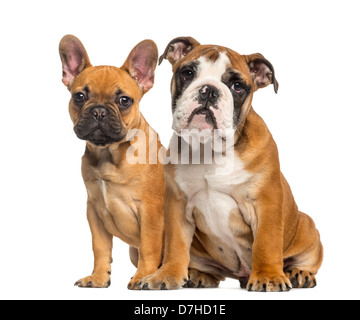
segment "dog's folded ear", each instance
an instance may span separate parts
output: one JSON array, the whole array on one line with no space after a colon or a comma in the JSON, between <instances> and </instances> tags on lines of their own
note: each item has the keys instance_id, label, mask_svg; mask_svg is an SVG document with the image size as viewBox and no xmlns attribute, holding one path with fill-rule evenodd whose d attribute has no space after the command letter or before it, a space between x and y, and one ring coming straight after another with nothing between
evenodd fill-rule
<instances>
[{"instance_id":1,"label":"dog's folded ear","mask_svg":"<svg viewBox=\"0 0 360 320\"><path fill-rule=\"evenodd\" d=\"M135 46L132 51L131 51L122 68L126 70L130 75L138 84L142 89L144 93L145 93L153 87L154 83L154 75L157 64L158 54L158 50L157 46L154 41L150 40L144 40Z\"/></svg>"},{"instance_id":2,"label":"dog's folded ear","mask_svg":"<svg viewBox=\"0 0 360 320\"><path fill-rule=\"evenodd\" d=\"M80 74L84 69L91 66L89 58L85 49L83 45L79 39L72 35L66 35L61 39L59 46L59 50L60 56L62 63L63 77L62 82L69 88L76 76Z\"/></svg>"},{"instance_id":3,"label":"dog's folded ear","mask_svg":"<svg viewBox=\"0 0 360 320\"><path fill-rule=\"evenodd\" d=\"M200 43L191 37L179 37L174 39L169 43L164 52L160 57L159 60L159 65L162 63L163 59L167 59L172 65L185 56L192 50L197 46L201 44Z\"/></svg>"},{"instance_id":4,"label":"dog's folded ear","mask_svg":"<svg viewBox=\"0 0 360 320\"><path fill-rule=\"evenodd\" d=\"M277 93L279 85L275 77L275 72L273 67L271 63L263 57L263 55L258 53L254 54L245 56L246 61L248 65L250 73L253 79L256 89L262 88L268 86L269 84L273 84L275 93Z\"/></svg>"}]
</instances>

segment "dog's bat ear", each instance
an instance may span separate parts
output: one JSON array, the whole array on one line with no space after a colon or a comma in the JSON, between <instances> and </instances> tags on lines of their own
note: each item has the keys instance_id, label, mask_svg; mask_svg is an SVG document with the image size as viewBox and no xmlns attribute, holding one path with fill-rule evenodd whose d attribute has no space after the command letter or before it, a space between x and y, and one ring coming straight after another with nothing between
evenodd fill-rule
<instances>
[{"instance_id":1,"label":"dog's bat ear","mask_svg":"<svg viewBox=\"0 0 360 320\"><path fill-rule=\"evenodd\" d=\"M157 46L154 41L150 40L144 40L135 46L132 51L131 51L122 68L126 70L130 75L138 84L142 88L144 93L145 93L153 87L154 83L154 75L157 64L158 54L158 50Z\"/></svg>"},{"instance_id":2,"label":"dog's bat ear","mask_svg":"<svg viewBox=\"0 0 360 320\"><path fill-rule=\"evenodd\" d=\"M159 60L159 65L162 63L163 59L167 59L172 65L185 56L192 50L197 46L201 44L200 43L194 39L190 37L180 37L174 39L169 43L164 52L160 57Z\"/></svg>"},{"instance_id":3,"label":"dog's bat ear","mask_svg":"<svg viewBox=\"0 0 360 320\"><path fill-rule=\"evenodd\" d=\"M250 73L253 79L256 89L262 88L268 86L269 84L273 84L275 93L277 93L279 85L275 77L275 72L273 67L271 63L263 57L263 55L258 53L254 54L245 56L246 61L248 65Z\"/></svg>"},{"instance_id":4,"label":"dog's bat ear","mask_svg":"<svg viewBox=\"0 0 360 320\"><path fill-rule=\"evenodd\" d=\"M79 39L72 35L66 35L61 39L59 46L59 51L62 64L63 76L62 82L69 88L74 80L83 70L91 65L89 58L85 49L83 45Z\"/></svg>"}]
</instances>

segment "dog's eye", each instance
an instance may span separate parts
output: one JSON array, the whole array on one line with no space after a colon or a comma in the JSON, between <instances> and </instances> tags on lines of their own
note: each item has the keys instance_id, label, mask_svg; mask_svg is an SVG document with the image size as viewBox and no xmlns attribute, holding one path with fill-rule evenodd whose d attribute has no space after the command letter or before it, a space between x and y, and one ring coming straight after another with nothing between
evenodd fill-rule
<instances>
[{"instance_id":1,"label":"dog's eye","mask_svg":"<svg viewBox=\"0 0 360 320\"><path fill-rule=\"evenodd\" d=\"M118 102L120 109L126 109L130 107L133 103L133 101L130 97L124 96L123 96L119 98L119 104Z\"/></svg>"},{"instance_id":2,"label":"dog's eye","mask_svg":"<svg viewBox=\"0 0 360 320\"><path fill-rule=\"evenodd\" d=\"M244 88L241 82L238 81L236 82L232 85L231 89L240 94L241 93L244 91Z\"/></svg>"},{"instance_id":3,"label":"dog's eye","mask_svg":"<svg viewBox=\"0 0 360 320\"><path fill-rule=\"evenodd\" d=\"M195 72L190 69L186 69L184 70L183 70L181 74L182 74L182 76L185 81L189 81L193 79L195 76Z\"/></svg>"},{"instance_id":4,"label":"dog's eye","mask_svg":"<svg viewBox=\"0 0 360 320\"><path fill-rule=\"evenodd\" d=\"M84 94L80 92L76 93L75 93L73 97L74 100L76 104L80 105L84 103L86 101L86 97L85 94Z\"/></svg>"}]
</instances>

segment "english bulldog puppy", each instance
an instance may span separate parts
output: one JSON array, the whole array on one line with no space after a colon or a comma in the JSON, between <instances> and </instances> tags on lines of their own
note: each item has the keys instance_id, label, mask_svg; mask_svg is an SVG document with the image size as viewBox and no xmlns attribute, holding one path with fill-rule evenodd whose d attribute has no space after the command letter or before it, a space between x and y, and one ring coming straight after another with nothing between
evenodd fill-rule
<instances>
[{"instance_id":1,"label":"english bulldog puppy","mask_svg":"<svg viewBox=\"0 0 360 320\"><path fill-rule=\"evenodd\" d=\"M271 134L265 123L252 107L253 94L259 89L272 84L276 93L279 87L272 64L260 54L242 55L226 47L215 45L202 45L192 37L180 37L171 41L160 58L160 63L165 59L171 63L173 71L171 86L174 135L169 147L170 161L165 168L167 186L165 204L165 249L162 267L152 275L145 277L141 282L142 289L177 289L181 287L217 287L227 277L239 279L241 287L251 291L287 291L291 288L311 288L317 286L315 277L323 260L323 249L318 232L312 219L298 209L290 188L280 169L278 150ZM184 155L190 155L188 161L184 161ZM206 150L210 142L212 150Z\"/></svg>"}]
</instances>

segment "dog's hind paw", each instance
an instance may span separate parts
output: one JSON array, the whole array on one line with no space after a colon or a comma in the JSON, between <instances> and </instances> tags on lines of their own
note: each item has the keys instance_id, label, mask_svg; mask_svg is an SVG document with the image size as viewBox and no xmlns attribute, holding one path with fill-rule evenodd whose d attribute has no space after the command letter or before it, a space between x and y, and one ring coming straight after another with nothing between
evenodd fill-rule
<instances>
[{"instance_id":1,"label":"dog's hind paw","mask_svg":"<svg viewBox=\"0 0 360 320\"><path fill-rule=\"evenodd\" d=\"M317 284L315 276L310 273L311 272L301 270L296 268L285 273L291 283L293 288L314 288Z\"/></svg>"},{"instance_id":2,"label":"dog's hind paw","mask_svg":"<svg viewBox=\"0 0 360 320\"><path fill-rule=\"evenodd\" d=\"M188 279L187 283L182 287L187 288L214 288L219 287L220 280L217 279L213 276L209 274L201 272L195 269L189 269Z\"/></svg>"}]
</instances>

